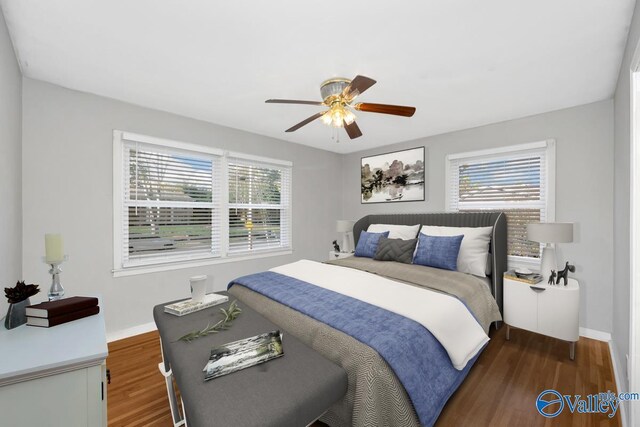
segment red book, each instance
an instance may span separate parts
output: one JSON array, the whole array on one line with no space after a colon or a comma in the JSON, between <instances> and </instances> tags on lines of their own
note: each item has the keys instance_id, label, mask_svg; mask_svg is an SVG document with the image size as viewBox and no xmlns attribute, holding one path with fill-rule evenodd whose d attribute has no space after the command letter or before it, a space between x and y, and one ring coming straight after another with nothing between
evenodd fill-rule
<instances>
[{"instance_id":1,"label":"red book","mask_svg":"<svg viewBox=\"0 0 640 427\"><path fill-rule=\"evenodd\" d=\"M98 305L98 299L94 297L87 297L75 296L54 301L50 301L26 307L26 315L31 317L50 318L64 314L96 306Z\"/></svg>"},{"instance_id":2,"label":"red book","mask_svg":"<svg viewBox=\"0 0 640 427\"><path fill-rule=\"evenodd\" d=\"M95 306L52 317L48 318L31 317L27 317L27 325L33 326L44 327L50 327L69 322L94 315L100 312L99 306Z\"/></svg>"}]
</instances>

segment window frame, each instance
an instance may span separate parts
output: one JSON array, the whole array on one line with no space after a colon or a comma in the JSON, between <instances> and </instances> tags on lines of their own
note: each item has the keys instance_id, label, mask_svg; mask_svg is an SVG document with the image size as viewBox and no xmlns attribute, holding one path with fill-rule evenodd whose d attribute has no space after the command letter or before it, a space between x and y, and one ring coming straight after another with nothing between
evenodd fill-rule
<instances>
[{"instance_id":1,"label":"window frame","mask_svg":"<svg viewBox=\"0 0 640 427\"><path fill-rule=\"evenodd\" d=\"M544 149L546 162L545 169L547 175L544 180L546 200L545 216L545 222L555 222L556 196L556 143L555 139L548 139L546 140L534 142L466 152L453 153L446 156L445 165L445 210L448 212L458 212L452 208L449 188L452 173L451 164L453 160L467 159L480 160L487 158L498 157L502 155L509 156L524 154L528 151ZM527 267L537 269L540 263L540 259L536 258L520 256L508 255L508 264L509 268L520 267ZM501 206L495 209L498 210L504 209ZM502 203L496 203L497 206Z\"/></svg>"},{"instance_id":2,"label":"window frame","mask_svg":"<svg viewBox=\"0 0 640 427\"><path fill-rule=\"evenodd\" d=\"M113 266L112 273L114 277L118 277L211 265L277 256L293 254L293 222L292 215L293 205L292 201L293 183L293 163L289 161L269 158L236 152L231 152L212 147L150 136L118 130L113 130ZM220 212L218 217L219 237L218 255L213 255L181 260L177 259L169 260L161 260L157 259L152 262L135 265L123 266L123 260L124 218L122 214L124 206L124 188L126 175L123 163L125 159L124 146L125 141L132 141L157 146L163 149L187 151L210 156L218 156L220 160L220 202L216 204ZM229 232L229 217L228 162L231 157L289 169L290 178L286 197L288 213L287 218L289 229L288 247L260 250L254 253L228 254Z\"/></svg>"}]
</instances>

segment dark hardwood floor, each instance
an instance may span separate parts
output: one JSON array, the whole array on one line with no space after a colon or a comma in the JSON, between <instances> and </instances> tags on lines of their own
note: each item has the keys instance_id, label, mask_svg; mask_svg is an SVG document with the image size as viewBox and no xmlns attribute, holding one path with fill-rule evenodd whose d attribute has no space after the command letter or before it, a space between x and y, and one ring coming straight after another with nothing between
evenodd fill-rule
<instances>
[{"instance_id":1,"label":"dark hardwood floor","mask_svg":"<svg viewBox=\"0 0 640 427\"><path fill-rule=\"evenodd\" d=\"M438 420L436 427L466 426L620 426L619 414L612 420L603 415L570 414L566 408L557 418L547 419L539 415L535 408L535 399L541 391L551 388L563 393L584 395L616 390L608 346L605 342L581 338L576 348L576 360L571 362L567 343L513 328L510 341L505 340L504 328L490 333L492 339L464 382L448 402ZM110 343L107 365L111 372L111 383L108 387L108 414L109 426L172 426L164 380L157 367L161 357L157 331Z\"/></svg>"}]
</instances>

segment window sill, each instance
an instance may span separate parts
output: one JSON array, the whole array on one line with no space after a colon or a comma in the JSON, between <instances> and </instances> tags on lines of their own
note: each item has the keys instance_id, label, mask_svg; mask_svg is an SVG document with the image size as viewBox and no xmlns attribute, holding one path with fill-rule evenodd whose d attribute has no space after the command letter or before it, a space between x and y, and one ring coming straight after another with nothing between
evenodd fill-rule
<instances>
[{"instance_id":1,"label":"window sill","mask_svg":"<svg viewBox=\"0 0 640 427\"><path fill-rule=\"evenodd\" d=\"M276 251L271 251L257 254L245 255L229 256L225 258L213 258L188 261L182 261L160 264L138 266L116 269L112 270L113 277L123 277L144 274L205 266L257 259L288 255L290 255L294 252L291 250L280 250Z\"/></svg>"}]
</instances>

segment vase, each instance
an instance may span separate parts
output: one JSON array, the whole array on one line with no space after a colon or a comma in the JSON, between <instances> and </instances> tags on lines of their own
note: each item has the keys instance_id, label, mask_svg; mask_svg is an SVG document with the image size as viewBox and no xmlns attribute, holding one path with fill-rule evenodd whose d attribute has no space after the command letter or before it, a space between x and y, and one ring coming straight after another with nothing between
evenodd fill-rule
<instances>
[{"instance_id":1,"label":"vase","mask_svg":"<svg viewBox=\"0 0 640 427\"><path fill-rule=\"evenodd\" d=\"M28 297L27 299L19 302L10 304L6 315L4 324L6 329L12 329L22 325L27 322L26 309L27 306L31 305Z\"/></svg>"}]
</instances>

